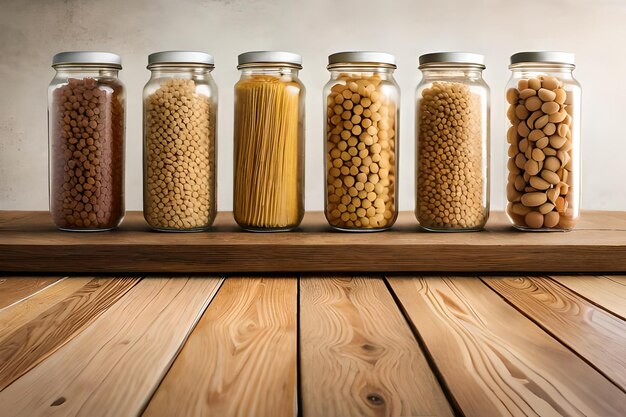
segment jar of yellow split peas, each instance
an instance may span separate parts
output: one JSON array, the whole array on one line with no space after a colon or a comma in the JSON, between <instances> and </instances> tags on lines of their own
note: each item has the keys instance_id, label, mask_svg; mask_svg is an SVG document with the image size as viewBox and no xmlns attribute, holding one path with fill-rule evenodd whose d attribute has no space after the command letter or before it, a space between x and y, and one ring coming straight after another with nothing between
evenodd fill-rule
<instances>
[{"instance_id":1,"label":"jar of yellow split peas","mask_svg":"<svg viewBox=\"0 0 626 417\"><path fill-rule=\"evenodd\" d=\"M580 209L580 185L581 85L573 78L574 54L561 52L521 52L511 56L511 66L512 76L507 86L506 98L509 105L507 113L508 170L507 191L507 214L516 229L529 231L561 231L573 229L578 221Z\"/></svg>"},{"instance_id":2,"label":"jar of yellow split peas","mask_svg":"<svg viewBox=\"0 0 626 417\"><path fill-rule=\"evenodd\" d=\"M330 54L328 68L332 76L324 88L325 112L325 172L326 176L325 197L325 215L328 222L333 228L343 231L381 231L390 228L397 219L398 128L400 91L393 74L396 67L394 55L378 52L359 52L355 51Z\"/></svg>"},{"instance_id":3,"label":"jar of yellow split peas","mask_svg":"<svg viewBox=\"0 0 626 417\"><path fill-rule=\"evenodd\" d=\"M305 89L297 75L302 68L300 56L289 52L255 51L239 55L238 60L241 77L235 88L234 149L234 192L233 211L236 222L244 229L250 231L288 231L298 226L304 215L304 123Z\"/></svg>"}]
</instances>

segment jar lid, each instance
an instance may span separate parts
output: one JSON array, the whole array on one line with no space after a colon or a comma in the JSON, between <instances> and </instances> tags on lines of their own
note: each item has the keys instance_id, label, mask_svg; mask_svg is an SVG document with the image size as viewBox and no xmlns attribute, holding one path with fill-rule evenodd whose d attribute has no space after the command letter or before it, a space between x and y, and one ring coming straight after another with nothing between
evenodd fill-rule
<instances>
[{"instance_id":1,"label":"jar lid","mask_svg":"<svg viewBox=\"0 0 626 417\"><path fill-rule=\"evenodd\" d=\"M396 68L396 58L392 55L387 53L372 51L346 51L344 52L340 52L329 55L328 60L328 67L329 69L336 66L355 64L366 64L385 65Z\"/></svg>"},{"instance_id":2,"label":"jar lid","mask_svg":"<svg viewBox=\"0 0 626 417\"><path fill-rule=\"evenodd\" d=\"M434 64L467 64L476 65L485 68L484 60L484 56L480 54L464 52L437 52L421 55L419 58L420 69L423 65Z\"/></svg>"},{"instance_id":3,"label":"jar lid","mask_svg":"<svg viewBox=\"0 0 626 417\"><path fill-rule=\"evenodd\" d=\"M257 64L268 64L272 65L277 64L285 64L288 66L292 66L301 69L302 67L302 57L299 55L294 53L281 51L251 51L249 52L243 53L238 56L238 68L243 68L241 67Z\"/></svg>"},{"instance_id":4,"label":"jar lid","mask_svg":"<svg viewBox=\"0 0 626 417\"><path fill-rule=\"evenodd\" d=\"M199 64L214 67L214 60L213 56L205 52L193 51L183 51L177 50L175 51L163 51L150 54L148 58L148 68L156 64Z\"/></svg>"},{"instance_id":5,"label":"jar lid","mask_svg":"<svg viewBox=\"0 0 626 417\"><path fill-rule=\"evenodd\" d=\"M529 51L525 52L520 52L513 54L510 58L511 65L522 63L549 63L558 64L575 65L575 54L566 52L556 51Z\"/></svg>"},{"instance_id":6,"label":"jar lid","mask_svg":"<svg viewBox=\"0 0 626 417\"><path fill-rule=\"evenodd\" d=\"M64 65L76 65L99 66L111 67L117 69L122 69L121 58L119 55L107 52L85 51L69 51L58 53L53 56L52 65L53 68Z\"/></svg>"}]
</instances>

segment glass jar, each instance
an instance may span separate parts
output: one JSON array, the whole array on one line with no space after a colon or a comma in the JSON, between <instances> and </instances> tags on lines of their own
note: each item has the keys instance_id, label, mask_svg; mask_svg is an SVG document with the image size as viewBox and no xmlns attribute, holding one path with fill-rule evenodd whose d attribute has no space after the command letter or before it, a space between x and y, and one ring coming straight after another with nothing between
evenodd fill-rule
<instances>
[{"instance_id":1,"label":"glass jar","mask_svg":"<svg viewBox=\"0 0 626 417\"><path fill-rule=\"evenodd\" d=\"M151 228L161 231L204 231L211 226L216 216L216 151L217 87L211 75L214 65L213 56L202 52L182 51L166 51L150 54L148 68L151 72L151 77L143 90L144 156L144 217Z\"/></svg>"},{"instance_id":2,"label":"glass jar","mask_svg":"<svg viewBox=\"0 0 626 417\"><path fill-rule=\"evenodd\" d=\"M240 54L238 60L241 77L235 88L234 145L234 218L241 227L249 231L288 231L298 226L304 215L304 160L305 88L297 76L301 67L301 56L286 52L259 51Z\"/></svg>"},{"instance_id":3,"label":"glass jar","mask_svg":"<svg viewBox=\"0 0 626 417\"><path fill-rule=\"evenodd\" d=\"M125 214L124 195L125 88L118 78L118 72L121 68L121 59L118 55L102 52L64 52L54 55L52 65L56 73L48 88L49 166L50 211L54 223L59 229L71 231L97 231L115 229L121 222Z\"/></svg>"},{"instance_id":4,"label":"glass jar","mask_svg":"<svg viewBox=\"0 0 626 417\"><path fill-rule=\"evenodd\" d=\"M330 80L324 88L325 116L325 171L326 175L325 198L325 215L328 222L334 229L345 231L380 231L389 229L397 219L398 136L400 92L393 75L396 66L394 55L378 52L342 52L330 55L328 69L331 73Z\"/></svg>"},{"instance_id":5,"label":"glass jar","mask_svg":"<svg viewBox=\"0 0 626 417\"><path fill-rule=\"evenodd\" d=\"M481 76L485 68L483 55L459 52L443 52L423 55L419 57L420 67L423 77L416 90L416 217L422 227L429 231L450 232L475 231L483 230L489 215L490 89Z\"/></svg>"},{"instance_id":6,"label":"glass jar","mask_svg":"<svg viewBox=\"0 0 626 417\"><path fill-rule=\"evenodd\" d=\"M529 231L570 230L574 228L578 220L580 208L580 172L581 86L573 77L574 54L560 52L523 52L511 55L511 66L512 76L507 86L506 97L509 107L507 113L508 170L507 189L507 214L516 229Z\"/></svg>"}]
</instances>

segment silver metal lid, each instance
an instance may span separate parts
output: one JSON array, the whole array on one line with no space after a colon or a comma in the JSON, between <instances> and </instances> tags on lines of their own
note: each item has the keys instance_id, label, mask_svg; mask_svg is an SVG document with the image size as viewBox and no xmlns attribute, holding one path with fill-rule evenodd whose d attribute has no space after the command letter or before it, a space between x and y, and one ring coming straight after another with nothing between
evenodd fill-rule
<instances>
[{"instance_id":1,"label":"silver metal lid","mask_svg":"<svg viewBox=\"0 0 626 417\"><path fill-rule=\"evenodd\" d=\"M59 53L53 56L52 67L64 65L78 65L101 66L110 67L118 69L122 69L121 58L119 55L107 52L85 51L68 51Z\"/></svg>"},{"instance_id":2,"label":"silver metal lid","mask_svg":"<svg viewBox=\"0 0 626 417\"><path fill-rule=\"evenodd\" d=\"M249 52L243 53L238 56L238 68L252 64L285 64L302 69L302 57L299 55L294 53L281 51L251 51Z\"/></svg>"},{"instance_id":3,"label":"silver metal lid","mask_svg":"<svg viewBox=\"0 0 626 417\"><path fill-rule=\"evenodd\" d=\"M422 65L435 64L473 64L485 68L484 60L484 56L480 54L464 52L437 52L435 53L430 53L422 55L419 58L420 68Z\"/></svg>"},{"instance_id":4,"label":"silver metal lid","mask_svg":"<svg viewBox=\"0 0 626 417\"><path fill-rule=\"evenodd\" d=\"M180 51L163 51L150 54L148 58L148 68L155 64L199 64L214 67L214 57L208 53L196 51Z\"/></svg>"},{"instance_id":5,"label":"silver metal lid","mask_svg":"<svg viewBox=\"0 0 626 417\"><path fill-rule=\"evenodd\" d=\"M549 63L560 64L575 65L575 54L566 52L556 51L529 51L525 52L520 52L513 54L510 58L511 65L522 63Z\"/></svg>"},{"instance_id":6,"label":"silver metal lid","mask_svg":"<svg viewBox=\"0 0 626 417\"><path fill-rule=\"evenodd\" d=\"M396 69L396 60L394 56L388 53L372 51L346 51L332 54L328 57L329 67L350 64L381 64L390 66Z\"/></svg>"}]
</instances>

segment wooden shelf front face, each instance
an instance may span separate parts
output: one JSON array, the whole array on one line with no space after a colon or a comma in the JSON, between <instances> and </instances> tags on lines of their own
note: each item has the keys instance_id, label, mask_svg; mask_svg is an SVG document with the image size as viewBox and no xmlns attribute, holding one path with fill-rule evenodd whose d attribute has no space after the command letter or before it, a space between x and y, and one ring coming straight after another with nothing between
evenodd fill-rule
<instances>
[{"instance_id":1,"label":"wooden shelf front face","mask_svg":"<svg viewBox=\"0 0 626 417\"><path fill-rule=\"evenodd\" d=\"M252 233L243 231L236 226L230 213L220 213L211 231L200 233L160 233L149 230L140 212L129 212L119 230L97 233L75 233L58 231L53 225L47 212L0 212L0 271L15 272L80 273L149 272L155 273L230 272L523 272L626 272L626 212L584 212L577 230L570 232L553 232L543 233L519 232L510 227L502 213L493 213L485 231L474 233L432 233L421 230L411 212L402 212L393 230L376 233L348 233L331 231L321 212L307 213L301 227L297 231L282 233Z\"/></svg>"}]
</instances>

